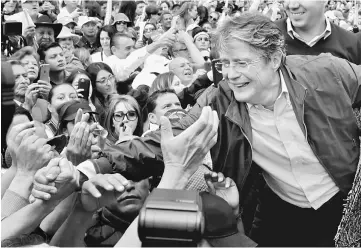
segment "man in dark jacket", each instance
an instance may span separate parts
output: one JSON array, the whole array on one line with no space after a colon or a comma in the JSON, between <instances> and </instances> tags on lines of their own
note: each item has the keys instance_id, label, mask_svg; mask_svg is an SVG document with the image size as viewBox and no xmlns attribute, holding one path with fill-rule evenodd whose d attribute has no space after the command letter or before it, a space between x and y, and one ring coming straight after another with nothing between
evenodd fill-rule
<instances>
[{"instance_id":1,"label":"man in dark jacket","mask_svg":"<svg viewBox=\"0 0 361 248\"><path fill-rule=\"evenodd\" d=\"M250 230L251 237L262 246L334 246L333 239L342 215L343 199L351 188L360 155L358 131L352 108L361 103L361 92L358 87L361 82L361 67L329 55L312 56L292 56L284 57L284 38L278 27L267 18L258 14L247 13L239 17L225 21L215 33L216 46L220 52L220 60L215 67L223 73L225 80L219 84L219 88L209 87L187 116L174 126L174 132L178 133L188 127L199 117L201 108L209 104L217 112L220 119L217 144L211 150L214 171L220 171L234 180L240 192L240 213L248 235L256 206L254 200L262 186L261 172L268 186L261 194L260 216L261 222L258 229ZM97 171L113 168L127 177L161 174L163 169L162 156L159 145L159 134L152 133L143 138L136 138L130 142L116 147L109 147L106 152L106 157L92 162Z\"/></svg>"}]
</instances>

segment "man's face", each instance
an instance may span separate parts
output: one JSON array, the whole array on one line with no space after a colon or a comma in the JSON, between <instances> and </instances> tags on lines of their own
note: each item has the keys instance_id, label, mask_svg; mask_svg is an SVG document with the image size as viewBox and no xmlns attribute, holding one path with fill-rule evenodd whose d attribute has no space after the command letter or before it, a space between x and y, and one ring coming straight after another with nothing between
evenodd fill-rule
<instances>
[{"instance_id":1,"label":"man's face","mask_svg":"<svg viewBox=\"0 0 361 248\"><path fill-rule=\"evenodd\" d=\"M136 12L137 17L138 16L142 15L144 7L145 7L145 4L144 3L140 3L137 5Z\"/></svg>"},{"instance_id":2,"label":"man's face","mask_svg":"<svg viewBox=\"0 0 361 248\"><path fill-rule=\"evenodd\" d=\"M77 6L77 0L64 0L64 3L67 5L74 6L72 7Z\"/></svg>"},{"instance_id":3,"label":"man's face","mask_svg":"<svg viewBox=\"0 0 361 248\"><path fill-rule=\"evenodd\" d=\"M118 57L120 59L125 59L133 50L134 45L135 43L131 38L125 37L117 37L114 43L114 46L111 48L114 55Z\"/></svg>"},{"instance_id":4,"label":"man's face","mask_svg":"<svg viewBox=\"0 0 361 248\"><path fill-rule=\"evenodd\" d=\"M120 216L125 216L129 219L135 218L138 214L150 192L149 193L150 188L149 179L145 179L138 182L134 182L128 179L131 187L123 193L119 194L120 193L115 193L115 198L116 196L117 201L109 205L108 207L115 215Z\"/></svg>"},{"instance_id":5,"label":"man's face","mask_svg":"<svg viewBox=\"0 0 361 248\"><path fill-rule=\"evenodd\" d=\"M39 13L39 1L35 0L31 0L33 1L26 1L26 2L22 4L22 8L27 10L27 11L31 16L34 15L38 15Z\"/></svg>"},{"instance_id":6,"label":"man's face","mask_svg":"<svg viewBox=\"0 0 361 248\"><path fill-rule=\"evenodd\" d=\"M171 71L178 77L185 86L189 85L192 82L193 78L193 69L190 63L187 59L181 57L177 57L179 58L176 58L171 62L169 66L170 70Z\"/></svg>"},{"instance_id":7,"label":"man's face","mask_svg":"<svg viewBox=\"0 0 361 248\"><path fill-rule=\"evenodd\" d=\"M63 49L60 47L55 47L51 48L45 52L45 62L50 65L50 71L61 71L65 69L66 61L65 63L65 58L63 53Z\"/></svg>"},{"instance_id":8,"label":"man's face","mask_svg":"<svg viewBox=\"0 0 361 248\"><path fill-rule=\"evenodd\" d=\"M41 45L39 44L45 43L49 44L53 42L55 42L54 32L53 28L42 26L38 27L37 26L35 36L38 44Z\"/></svg>"},{"instance_id":9,"label":"man's face","mask_svg":"<svg viewBox=\"0 0 361 248\"><path fill-rule=\"evenodd\" d=\"M19 65L13 65L12 68L15 79L15 81L14 92L15 96L19 96L24 97L27 89L30 83L30 81L28 77L28 74L23 66Z\"/></svg>"},{"instance_id":10,"label":"man's face","mask_svg":"<svg viewBox=\"0 0 361 248\"><path fill-rule=\"evenodd\" d=\"M90 37L95 37L97 34L97 26L95 22L87 22L89 23L85 23L82 27L82 31L85 36Z\"/></svg>"},{"instance_id":11,"label":"man's face","mask_svg":"<svg viewBox=\"0 0 361 248\"><path fill-rule=\"evenodd\" d=\"M177 109L182 109L180 102L176 94L172 93L170 93L160 94L156 101L156 107L153 112L149 114L149 120L154 124L160 125L160 117L165 115L166 112L170 110Z\"/></svg>"},{"instance_id":12,"label":"man's face","mask_svg":"<svg viewBox=\"0 0 361 248\"><path fill-rule=\"evenodd\" d=\"M275 86L271 84L273 78L275 78L275 72L271 62L266 62L264 58L253 50L251 48L248 44L233 39L228 45L226 51L220 53L220 60L224 63L231 63L229 68L223 69L222 73L224 78L228 81L229 86L233 92L236 100L239 102L245 102L253 104L262 104L264 100L269 98L269 93ZM239 66L242 61L247 62L247 66Z\"/></svg>"},{"instance_id":13,"label":"man's face","mask_svg":"<svg viewBox=\"0 0 361 248\"><path fill-rule=\"evenodd\" d=\"M324 12L326 0L309 0L305 1L297 0L286 0L284 5L288 16L291 20L292 24L295 28L306 29L323 21Z\"/></svg>"},{"instance_id":14,"label":"man's face","mask_svg":"<svg viewBox=\"0 0 361 248\"><path fill-rule=\"evenodd\" d=\"M172 15L170 14L165 14L163 17L162 21L161 23L164 29L166 30L170 28L172 23Z\"/></svg>"}]
</instances>

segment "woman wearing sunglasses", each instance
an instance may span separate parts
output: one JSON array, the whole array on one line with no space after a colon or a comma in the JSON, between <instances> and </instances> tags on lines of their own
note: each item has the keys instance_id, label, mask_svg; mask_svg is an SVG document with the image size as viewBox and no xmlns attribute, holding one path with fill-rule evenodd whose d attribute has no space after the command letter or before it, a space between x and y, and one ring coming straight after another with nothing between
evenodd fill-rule
<instances>
[{"instance_id":1,"label":"woman wearing sunglasses","mask_svg":"<svg viewBox=\"0 0 361 248\"><path fill-rule=\"evenodd\" d=\"M143 123L142 119L139 105L136 100L132 97L128 95L113 95L111 98L108 110L107 110L105 118L105 123L104 127L108 132L108 140L113 143L117 144L123 141L131 139L134 136L141 136L143 129Z\"/></svg>"},{"instance_id":2,"label":"woman wearing sunglasses","mask_svg":"<svg viewBox=\"0 0 361 248\"><path fill-rule=\"evenodd\" d=\"M112 24L117 32L124 33L128 32L128 27L129 27L131 23L128 17L123 13L117 13L114 18L114 22Z\"/></svg>"}]
</instances>

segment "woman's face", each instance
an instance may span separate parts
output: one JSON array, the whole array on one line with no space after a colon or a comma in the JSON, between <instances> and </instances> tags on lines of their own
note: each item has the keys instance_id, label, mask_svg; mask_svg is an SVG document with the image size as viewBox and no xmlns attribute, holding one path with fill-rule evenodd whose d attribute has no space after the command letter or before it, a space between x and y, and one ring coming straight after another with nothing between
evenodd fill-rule
<instances>
[{"instance_id":1,"label":"woman's face","mask_svg":"<svg viewBox=\"0 0 361 248\"><path fill-rule=\"evenodd\" d=\"M74 49L74 43L72 38L70 37L66 37L68 38L60 38L58 41L59 45L64 49Z\"/></svg>"},{"instance_id":2,"label":"woman's face","mask_svg":"<svg viewBox=\"0 0 361 248\"><path fill-rule=\"evenodd\" d=\"M114 75L105 70L101 70L98 74L96 80L96 89L105 97L115 92L115 80Z\"/></svg>"},{"instance_id":3,"label":"woman's face","mask_svg":"<svg viewBox=\"0 0 361 248\"><path fill-rule=\"evenodd\" d=\"M152 33L155 29L153 25L149 24L147 24L146 26L145 24L144 31L144 36L148 39L149 39Z\"/></svg>"},{"instance_id":4,"label":"woman's face","mask_svg":"<svg viewBox=\"0 0 361 248\"><path fill-rule=\"evenodd\" d=\"M76 75L72 83L72 85L76 90L78 87L78 83L80 79L85 79L90 80L90 79L87 75L79 73L79 74Z\"/></svg>"},{"instance_id":5,"label":"woman's face","mask_svg":"<svg viewBox=\"0 0 361 248\"><path fill-rule=\"evenodd\" d=\"M61 85L56 87L53 91L53 95L51 99L51 105L57 112L61 105L69 101L76 99L78 99L76 90L70 85L68 84L63 84Z\"/></svg>"},{"instance_id":6,"label":"woman's face","mask_svg":"<svg viewBox=\"0 0 361 248\"><path fill-rule=\"evenodd\" d=\"M197 6L193 6L191 10L189 10L189 14L192 19L195 20L196 19L198 15Z\"/></svg>"},{"instance_id":7,"label":"woman's face","mask_svg":"<svg viewBox=\"0 0 361 248\"><path fill-rule=\"evenodd\" d=\"M169 9L168 5L164 2L160 5L163 12L164 11L169 11Z\"/></svg>"},{"instance_id":8,"label":"woman's face","mask_svg":"<svg viewBox=\"0 0 361 248\"><path fill-rule=\"evenodd\" d=\"M202 34L200 35L196 38L195 43L196 47L200 50L206 50L210 48L210 43L209 36L205 34Z\"/></svg>"},{"instance_id":9,"label":"woman's face","mask_svg":"<svg viewBox=\"0 0 361 248\"><path fill-rule=\"evenodd\" d=\"M101 31L100 36L100 43L103 49L105 49L109 50L110 48L110 38L107 32L103 31Z\"/></svg>"},{"instance_id":10,"label":"woman's face","mask_svg":"<svg viewBox=\"0 0 361 248\"><path fill-rule=\"evenodd\" d=\"M4 6L4 10L5 10L9 13L13 12L15 9L17 3L14 1L10 1L6 2Z\"/></svg>"},{"instance_id":11,"label":"woman's face","mask_svg":"<svg viewBox=\"0 0 361 248\"><path fill-rule=\"evenodd\" d=\"M116 28L117 31L120 32L125 32L125 31L127 28L127 22L121 21L119 21L119 22L115 24Z\"/></svg>"},{"instance_id":12,"label":"woman's face","mask_svg":"<svg viewBox=\"0 0 361 248\"><path fill-rule=\"evenodd\" d=\"M28 77L32 83L38 76L39 70L39 68L38 63L34 56L31 55L27 55L23 57L24 58L20 61L27 72L28 73Z\"/></svg>"},{"instance_id":13,"label":"woman's face","mask_svg":"<svg viewBox=\"0 0 361 248\"><path fill-rule=\"evenodd\" d=\"M181 92L185 87L181 82L179 78L176 76L174 76L171 87L171 89L173 89L177 94Z\"/></svg>"},{"instance_id":14,"label":"woman's face","mask_svg":"<svg viewBox=\"0 0 361 248\"><path fill-rule=\"evenodd\" d=\"M114 115L113 120L113 125L115 129L115 133L119 136L117 137L125 136L129 136L133 135L134 131L135 131L138 123L138 117L134 108L127 103L121 102L119 102L116 106L114 111ZM123 115L122 120L121 119L121 115L122 117ZM129 115L129 120L128 118Z\"/></svg>"}]
</instances>

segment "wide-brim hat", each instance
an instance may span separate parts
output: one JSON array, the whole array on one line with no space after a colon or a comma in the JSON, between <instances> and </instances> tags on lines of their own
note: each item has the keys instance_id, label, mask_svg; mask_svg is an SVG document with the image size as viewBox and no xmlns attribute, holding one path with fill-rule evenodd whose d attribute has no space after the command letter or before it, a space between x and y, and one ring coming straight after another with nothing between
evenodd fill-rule
<instances>
[{"instance_id":1,"label":"wide-brim hat","mask_svg":"<svg viewBox=\"0 0 361 248\"><path fill-rule=\"evenodd\" d=\"M65 26L64 25L61 31L57 37L55 38L59 39L72 37L71 38L73 39L73 43L76 44L80 41L80 37L77 35L72 33L70 29Z\"/></svg>"},{"instance_id":2,"label":"wide-brim hat","mask_svg":"<svg viewBox=\"0 0 361 248\"><path fill-rule=\"evenodd\" d=\"M54 37L57 37L61 31L63 26L61 23L53 23L50 18L46 15L43 15L39 17L36 23L34 23L36 27L41 27L43 26L52 28L54 31Z\"/></svg>"},{"instance_id":3,"label":"wide-brim hat","mask_svg":"<svg viewBox=\"0 0 361 248\"><path fill-rule=\"evenodd\" d=\"M114 20L112 24L110 25L115 25L115 23L119 21L123 21L129 23L130 23L130 21L128 17L123 13L118 13L114 16Z\"/></svg>"}]
</instances>

